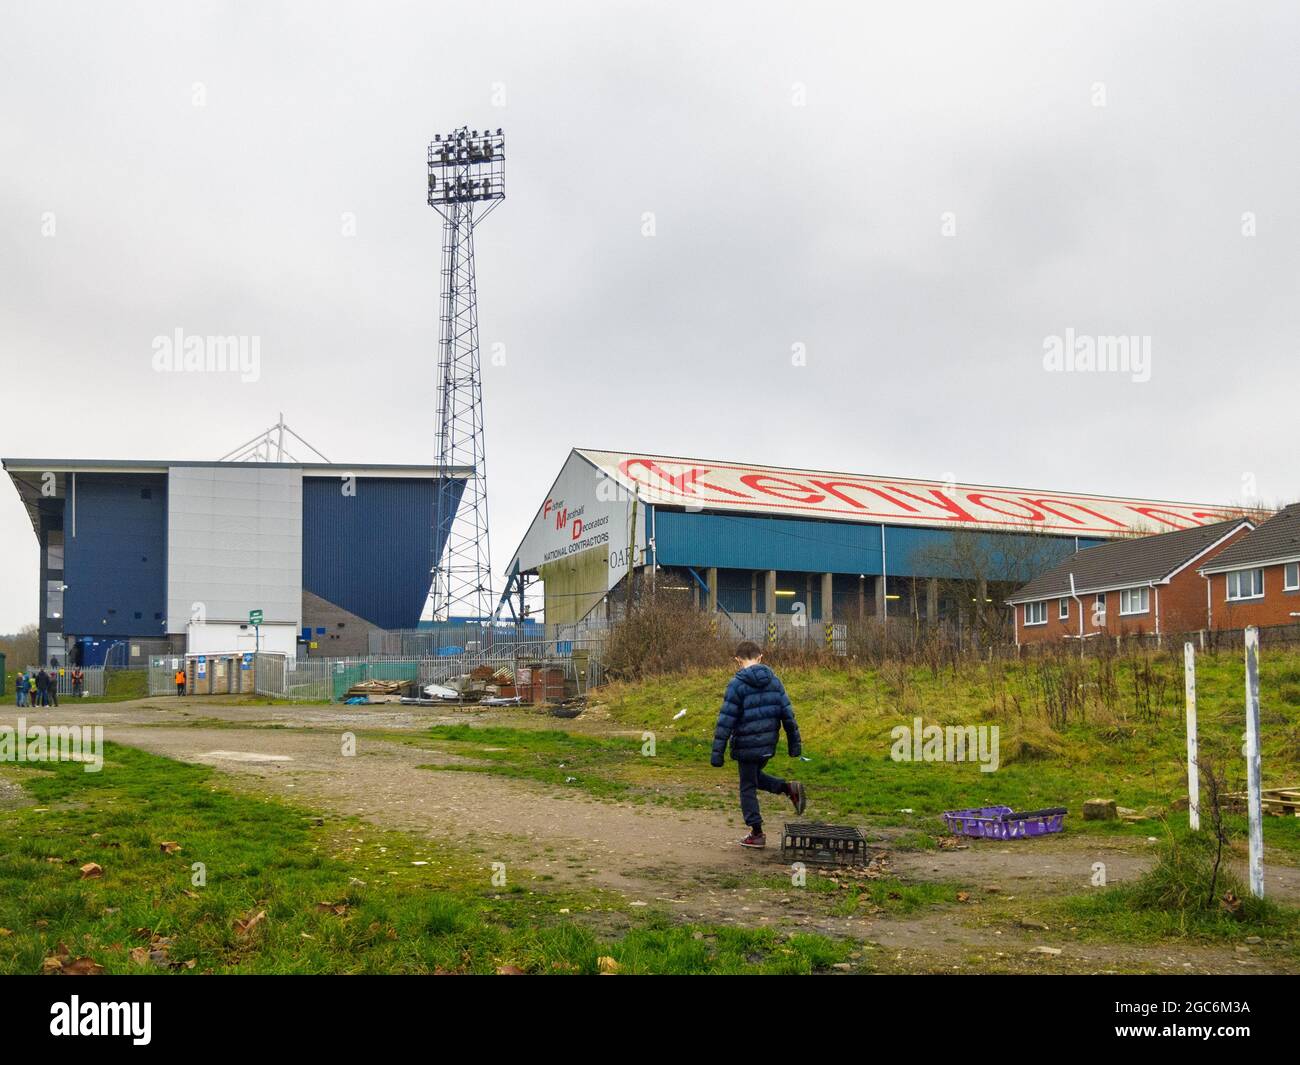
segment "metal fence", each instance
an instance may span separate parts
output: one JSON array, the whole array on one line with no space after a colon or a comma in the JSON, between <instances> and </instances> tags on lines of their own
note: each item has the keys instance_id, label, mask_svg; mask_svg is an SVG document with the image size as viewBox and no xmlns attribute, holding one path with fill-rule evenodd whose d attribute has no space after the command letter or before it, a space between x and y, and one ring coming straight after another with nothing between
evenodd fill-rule
<instances>
[{"instance_id":1,"label":"metal fence","mask_svg":"<svg viewBox=\"0 0 1300 1065\"><path fill-rule=\"evenodd\" d=\"M106 672L104 667L82 668L82 678L79 690L74 682L72 667L63 667L62 669L53 671L47 669L47 674L56 681L55 690L60 698L73 698L83 695L89 697L101 697L105 694ZM35 677L40 671L40 667L29 667L24 671L31 677ZM31 694L30 690L27 694L27 705L31 705Z\"/></svg>"},{"instance_id":2,"label":"metal fence","mask_svg":"<svg viewBox=\"0 0 1300 1065\"><path fill-rule=\"evenodd\" d=\"M444 685L483 666L494 669L505 666L517 677L522 667L541 662L551 669L562 671L569 687L581 695L604 680L599 655L580 648L577 653L556 654L554 640L518 641L470 653L419 657L374 655L350 658L288 658L280 654L258 653L254 661L254 687L258 694L297 701L342 702L352 686L372 680L408 682L420 693L430 684Z\"/></svg>"},{"instance_id":3,"label":"metal fence","mask_svg":"<svg viewBox=\"0 0 1300 1065\"><path fill-rule=\"evenodd\" d=\"M610 625L602 620L567 625L515 624L483 626L471 624L441 626L435 629L393 630L370 630L368 647L370 658L382 657L411 659L428 657L511 658L517 653L538 653L539 646L550 656L564 657L574 648L598 649L603 646L610 630Z\"/></svg>"},{"instance_id":4,"label":"metal fence","mask_svg":"<svg viewBox=\"0 0 1300 1065\"><path fill-rule=\"evenodd\" d=\"M183 656L162 656L151 657L148 666L148 679L147 688L150 696L176 693L175 675L177 670L183 667L184 660Z\"/></svg>"},{"instance_id":5,"label":"metal fence","mask_svg":"<svg viewBox=\"0 0 1300 1065\"><path fill-rule=\"evenodd\" d=\"M843 623L832 623L829 627L820 621L807 619L797 615L778 615L774 617L758 614L731 614L719 611L716 623L719 635L727 638L748 639L763 645L777 643L787 646L797 646L828 650L837 655L848 654L848 626Z\"/></svg>"}]
</instances>

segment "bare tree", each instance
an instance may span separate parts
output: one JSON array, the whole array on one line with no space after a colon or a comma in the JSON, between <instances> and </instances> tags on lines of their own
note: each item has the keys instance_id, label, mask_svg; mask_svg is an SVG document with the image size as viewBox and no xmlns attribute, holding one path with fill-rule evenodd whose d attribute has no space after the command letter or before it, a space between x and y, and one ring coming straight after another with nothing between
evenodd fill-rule
<instances>
[{"instance_id":1,"label":"bare tree","mask_svg":"<svg viewBox=\"0 0 1300 1065\"><path fill-rule=\"evenodd\" d=\"M8 669L22 669L38 663L39 642L38 637L38 625L29 624L22 627L17 634L0 636L0 653L5 654Z\"/></svg>"},{"instance_id":2,"label":"bare tree","mask_svg":"<svg viewBox=\"0 0 1300 1065\"><path fill-rule=\"evenodd\" d=\"M1037 532L954 529L940 542L916 552L912 560L913 571L927 574L938 579L941 597L952 601L960 624L984 646L1009 640L1010 610L1005 604L1006 596L1035 576L1045 571L1073 552L1073 540Z\"/></svg>"}]
</instances>

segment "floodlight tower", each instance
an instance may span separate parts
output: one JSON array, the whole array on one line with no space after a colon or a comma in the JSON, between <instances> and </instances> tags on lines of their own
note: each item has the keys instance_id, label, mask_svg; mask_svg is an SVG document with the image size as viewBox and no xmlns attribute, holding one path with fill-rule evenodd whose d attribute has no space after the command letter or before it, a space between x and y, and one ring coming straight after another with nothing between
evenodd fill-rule
<instances>
[{"instance_id":1,"label":"floodlight tower","mask_svg":"<svg viewBox=\"0 0 1300 1065\"><path fill-rule=\"evenodd\" d=\"M439 466L468 468L470 476L463 482L439 479L434 511L435 544L446 543L432 570L431 594L434 619L469 618L486 622L492 615L491 569L473 236L475 227L504 199L504 139L500 128L493 132L462 127L447 134L436 135L428 150L428 203L444 218L442 247L438 423Z\"/></svg>"}]
</instances>

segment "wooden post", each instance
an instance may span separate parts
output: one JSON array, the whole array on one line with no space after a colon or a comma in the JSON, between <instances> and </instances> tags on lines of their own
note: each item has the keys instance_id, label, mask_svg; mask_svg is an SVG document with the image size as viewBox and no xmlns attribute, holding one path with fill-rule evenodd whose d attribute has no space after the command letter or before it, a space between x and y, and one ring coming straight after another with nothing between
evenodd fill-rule
<instances>
[{"instance_id":1,"label":"wooden post","mask_svg":"<svg viewBox=\"0 0 1300 1065\"><path fill-rule=\"evenodd\" d=\"M1195 652L1193 645L1189 640L1184 647L1187 745L1187 763L1189 810L1189 826L1192 831L1199 831L1200 826L1199 811L1199 782L1196 695Z\"/></svg>"},{"instance_id":2,"label":"wooden post","mask_svg":"<svg viewBox=\"0 0 1300 1065\"><path fill-rule=\"evenodd\" d=\"M1257 626L1248 626L1245 631L1246 695L1246 748L1248 795L1249 851L1249 876L1251 894L1258 898L1264 897L1261 785L1261 769L1259 739L1259 633Z\"/></svg>"}]
</instances>

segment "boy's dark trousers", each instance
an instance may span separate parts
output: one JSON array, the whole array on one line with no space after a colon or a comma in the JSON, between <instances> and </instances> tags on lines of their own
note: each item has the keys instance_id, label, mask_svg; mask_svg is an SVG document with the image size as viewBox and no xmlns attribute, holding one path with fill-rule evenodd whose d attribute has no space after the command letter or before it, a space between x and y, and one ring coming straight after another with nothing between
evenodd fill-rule
<instances>
[{"instance_id":1,"label":"boy's dark trousers","mask_svg":"<svg viewBox=\"0 0 1300 1065\"><path fill-rule=\"evenodd\" d=\"M756 789L783 795L787 793L787 784L785 780L768 775L762 771L768 760L767 758L756 761L738 761L740 801L743 819L746 825L753 829L761 827L762 819Z\"/></svg>"}]
</instances>

